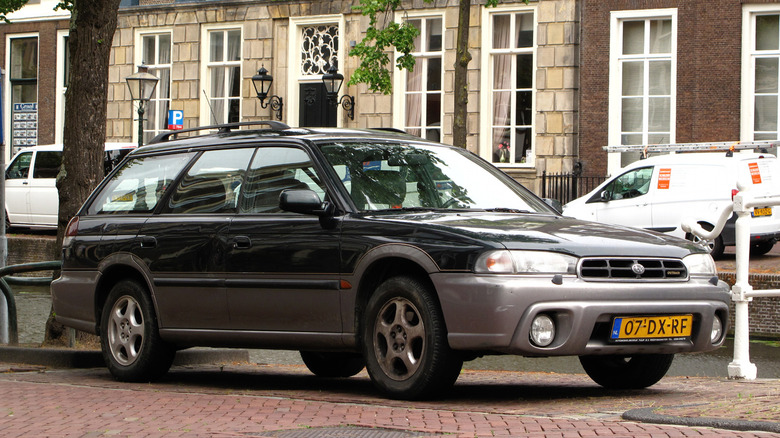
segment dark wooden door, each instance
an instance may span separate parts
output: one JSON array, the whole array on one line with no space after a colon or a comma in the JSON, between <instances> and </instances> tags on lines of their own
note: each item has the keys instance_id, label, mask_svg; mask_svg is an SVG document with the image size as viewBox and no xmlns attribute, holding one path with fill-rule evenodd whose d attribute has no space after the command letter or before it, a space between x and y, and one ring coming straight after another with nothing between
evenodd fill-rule
<instances>
[{"instance_id":1,"label":"dark wooden door","mask_svg":"<svg viewBox=\"0 0 780 438\"><path fill-rule=\"evenodd\" d=\"M320 82L315 83L306 83L300 84L299 121L299 126L304 127L337 127L337 108L335 103L328 101L324 85Z\"/></svg>"}]
</instances>

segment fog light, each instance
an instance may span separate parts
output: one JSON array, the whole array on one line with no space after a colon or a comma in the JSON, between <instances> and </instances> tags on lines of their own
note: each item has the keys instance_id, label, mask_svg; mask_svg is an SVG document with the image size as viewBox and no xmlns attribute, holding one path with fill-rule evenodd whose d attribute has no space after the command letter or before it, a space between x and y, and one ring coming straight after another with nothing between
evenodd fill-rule
<instances>
[{"instance_id":1,"label":"fog light","mask_svg":"<svg viewBox=\"0 0 780 438\"><path fill-rule=\"evenodd\" d=\"M530 334L530 338L533 344L540 347L545 347L551 344L555 336L555 324L550 316L542 314L535 317L532 323Z\"/></svg>"},{"instance_id":2,"label":"fog light","mask_svg":"<svg viewBox=\"0 0 780 438\"><path fill-rule=\"evenodd\" d=\"M722 334L723 330L723 325L721 320L719 316L715 315L713 319L713 322L711 334L711 342L714 343L721 339Z\"/></svg>"}]
</instances>

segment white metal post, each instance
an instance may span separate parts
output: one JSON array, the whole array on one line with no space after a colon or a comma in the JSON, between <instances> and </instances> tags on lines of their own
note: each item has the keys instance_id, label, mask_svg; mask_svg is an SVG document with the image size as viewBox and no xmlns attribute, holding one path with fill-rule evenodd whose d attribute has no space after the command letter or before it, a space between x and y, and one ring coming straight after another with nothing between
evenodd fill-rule
<instances>
[{"instance_id":1,"label":"white metal post","mask_svg":"<svg viewBox=\"0 0 780 438\"><path fill-rule=\"evenodd\" d=\"M757 374L757 367L749 360L749 336L748 303L753 300L749 296L752 289L748 281L749 273L750 212L745 208L740 191L734 198L734 210L738 216L735 226L736 251L736 279L735 284L732 288L732 300L735 304L734 351L733 361L728 365L728 378L754 380Z\"/></svg>"}]
</instances>

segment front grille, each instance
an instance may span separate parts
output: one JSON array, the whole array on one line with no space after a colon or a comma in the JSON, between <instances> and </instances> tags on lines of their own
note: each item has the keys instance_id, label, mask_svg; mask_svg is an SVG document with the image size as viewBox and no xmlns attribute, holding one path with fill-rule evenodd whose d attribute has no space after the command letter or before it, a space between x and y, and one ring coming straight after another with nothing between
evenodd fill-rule
<instances>
[{"instance_id":1,"label":"front grille","mask_svg":"<svg viewBox=\"0 0 780 438\"><path fill-rule=\"evenodd\" d=\"M680 259L620 258L584 258L579 265L579 274L582 279L589 280L661 281L668 280L674 280L678 281L687 279L687 269Z\"/></svg>"}]
</instances>

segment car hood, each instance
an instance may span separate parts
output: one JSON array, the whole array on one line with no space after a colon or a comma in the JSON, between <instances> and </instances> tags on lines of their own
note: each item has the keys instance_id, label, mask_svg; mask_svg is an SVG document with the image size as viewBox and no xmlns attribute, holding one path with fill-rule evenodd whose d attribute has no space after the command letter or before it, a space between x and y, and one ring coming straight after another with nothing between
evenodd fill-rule
<instances>
[{"instance_id":1,"label":"car hood","mask_svg":"<svg viewBox=\"0 0 780 438\"><path fill-rule=\"evenodd\" d=\"M491 246L501 245L509 249L543 250L560 252L580 257L601 256L672 257L681 258L692 253L706 253L703 247L685 240L654 232L622 226L583 221L572 218L547 214L525 214L482 212L432 212L408 213L389 213L366 215L364 219L408 225L417 228L425 228L432 236L438 233L458 234Z\"/></svg>"}]
</instances>

